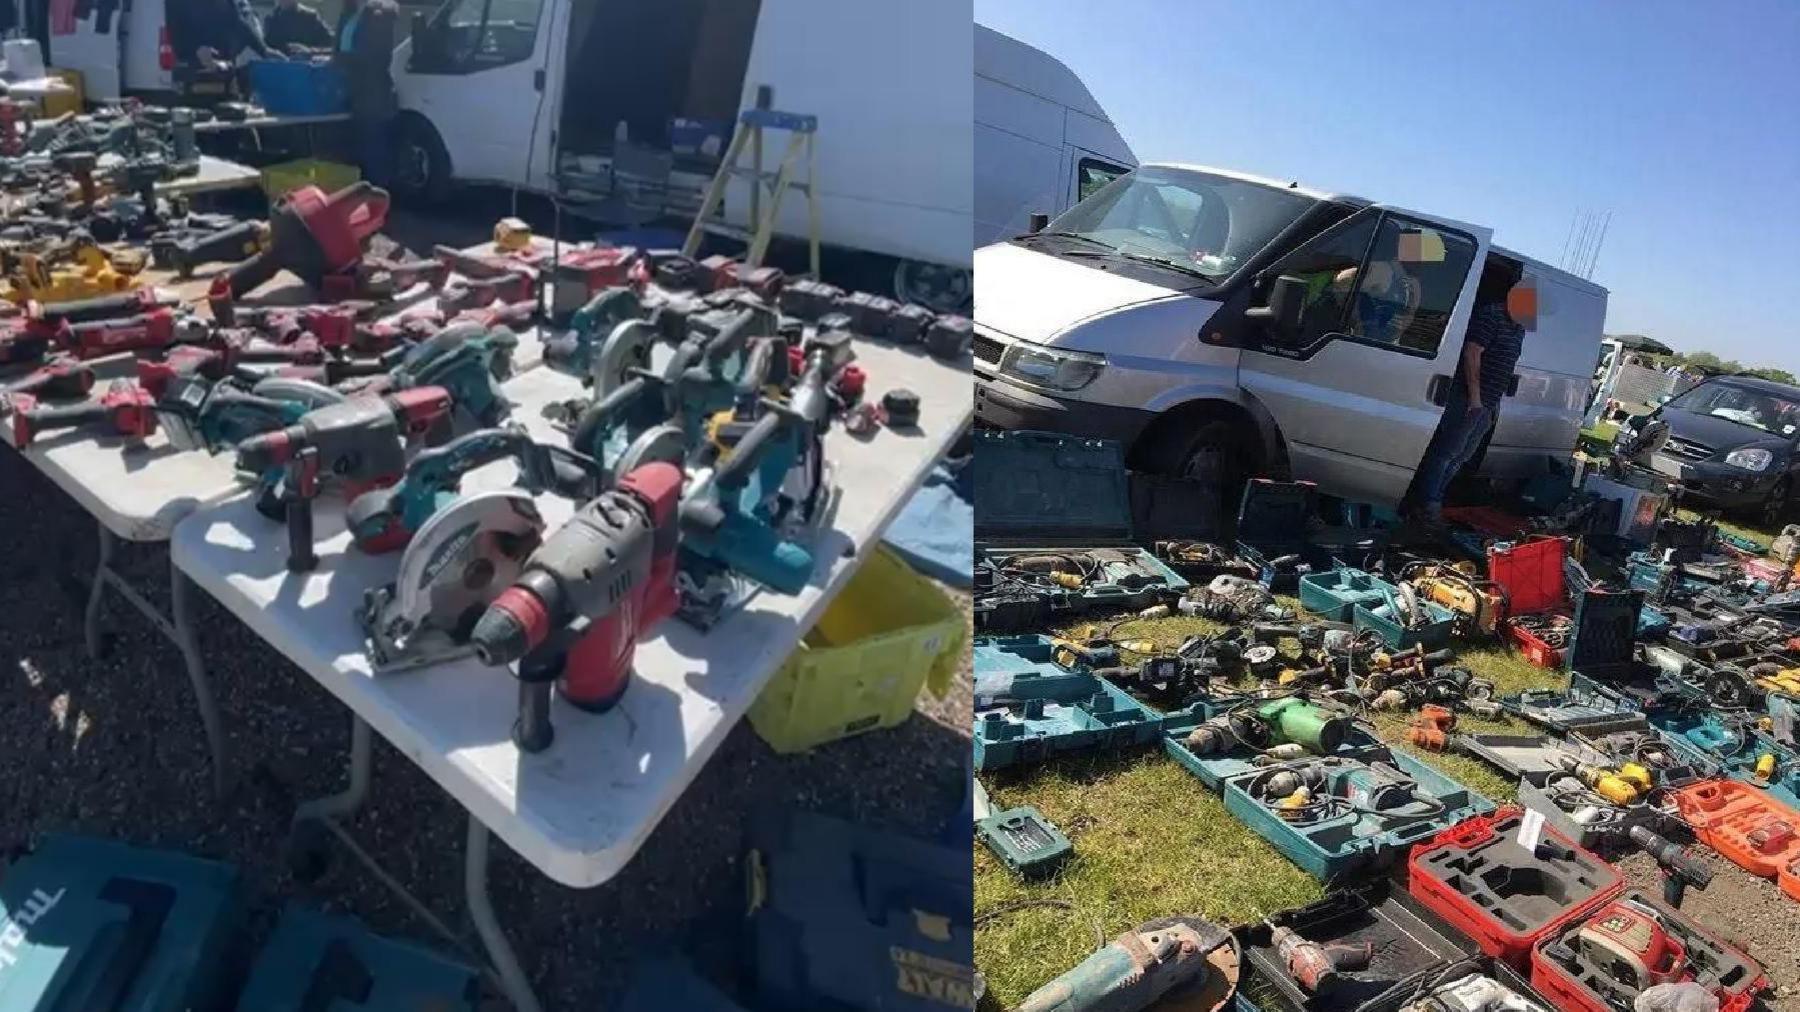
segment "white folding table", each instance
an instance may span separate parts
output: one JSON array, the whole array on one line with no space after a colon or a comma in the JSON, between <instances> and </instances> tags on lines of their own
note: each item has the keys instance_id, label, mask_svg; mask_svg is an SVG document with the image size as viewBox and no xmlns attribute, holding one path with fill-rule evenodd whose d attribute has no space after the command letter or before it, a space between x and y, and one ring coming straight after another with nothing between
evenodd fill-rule
<instances>
[{"instance_id":1,"label":"white folding table","mask_svg":"<svg viewBox=\"0 0 1800 1012\"><path fill-rule=\"evenodd\" d=\"M639 646L634 681L615 710L601 716L554 703L555 743L537 755L521 753L510 738L519 685L509 673L468 659L406 672L372 675L354 612L367 589L392 580L398 556L368 557L349 548L341 505L320 503L314 522L320 565L308 574L289 573L282 530L258 514L247 497L197 510L178 525L171 544L174 565L347 705L353 714L350 785L342 794L308 803L296 817L326 820L360 808L369 786L369 728L376 730L470 811L464 876L469 912L503 989L521 1010L539 1009L487 896L487 852L490 830L548 877L571 887L592 887L617 874L879 540L884 530L972 415L971 382L966 366L936 362L920 351L858 341L856 349L873 397L903 385L921 396L921 425L907 433L885 429L865 440L835 429L825 438L837 498L814 542L815 578L797 597L762 592L705 634L671 619ZM541 405L579 394L577 381L543 367L505 384L519 419L541 440L567 444L540 416ZM509 462L476 470L462 482L465 491L512 486L516 472ZM543 495L539 507L552 530L573 513L574 504Z\"/></svg>"}]
</instances>

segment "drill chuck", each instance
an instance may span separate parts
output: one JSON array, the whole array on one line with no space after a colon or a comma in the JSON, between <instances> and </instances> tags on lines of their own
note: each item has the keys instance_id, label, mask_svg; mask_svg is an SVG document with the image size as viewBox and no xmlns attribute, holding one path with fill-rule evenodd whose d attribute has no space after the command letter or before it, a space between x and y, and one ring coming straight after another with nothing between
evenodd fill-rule
<instances>
[{"instance_id":1,"label":"drill chuck","mask_svg":"<svg viewBox=\"0 0 1800 1012\"><path fill-rule=\"evenodd\" d=\"M540 571L532 571L502 592L478 619L471 634L471 645L482 663L491 666L501 666L518 660L546 638L551 624L551 609L542 596L544 592L555 593L554 583Z\"/></svg>"}]
</instances>

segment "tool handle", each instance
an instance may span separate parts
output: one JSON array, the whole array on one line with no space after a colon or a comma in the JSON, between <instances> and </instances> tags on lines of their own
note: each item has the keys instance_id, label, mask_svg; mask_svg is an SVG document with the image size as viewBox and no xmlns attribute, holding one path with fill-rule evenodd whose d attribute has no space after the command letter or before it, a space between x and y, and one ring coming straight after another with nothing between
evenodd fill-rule
<instances>
[{"instance_id":1,"label":"tool handle","mask_svg":"<svg viewBox=\"0 0 1800 1012\"><path fill-rule=\"evenodd\" d=\"M747 341L756 318L755 312L749 309L742 309L707 342L702 351L702 359L709 367L716 368L727 358L741 350Z\"/></svg>"},{"instance_id":2,"label":"tool handle","mask_svg":"<svg viewBox=\"0 0 1800 1012\"><path fill-rule=\"evenodd\" d=\"M319 450L315 447L305 447L288 462L285 476L286 492L285 515L288 538L288 569L299 573L317 568L318 560L315 548L312 503L318 492L319 465Z\"/></svg>"},{"instance_id":3,"label":"tool handle","mask_svg":"<svg viewBox=\"0 0 1800 1012\"><path fill-rule=\"evenodd\" d=\"M601 444L614 419L643 392L649 381L639 374L626 380L600 400L590 405L582 414L571 437L571 447L579 452L596 457L602 456L604 448Z\"/></svg>"},{"instance_id":4,"label":"tool handle","mask_svg":"<svg viewBox=\"0 0 1800 1012\"><path fill-rule=\"evenodd\" d=\"M233 268L215 283L208 297L237 299L271 279L281 270L282 264L275 254L275 246L270 246Z\"/></svg>"},{"instance_id":5,"label":"tool handle","mask_svg":"<svg viewBox=\"0 0 1800 1012\"><path fill-rule=\"evenodd\" d=\"M746 484L758 463L761 451L782 432L788 422L787 415L772 409L760 417L732 449L730 455L714 472L714 485L722 491L740 489Z\"/></svg>"}]
</instances>

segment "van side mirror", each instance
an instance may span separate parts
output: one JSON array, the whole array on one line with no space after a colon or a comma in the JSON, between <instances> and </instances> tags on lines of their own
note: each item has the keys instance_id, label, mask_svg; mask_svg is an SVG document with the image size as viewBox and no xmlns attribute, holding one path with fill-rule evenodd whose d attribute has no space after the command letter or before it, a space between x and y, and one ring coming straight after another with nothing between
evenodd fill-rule
<instances>
[{"instance_id":1,"label":"van side mirror","mask_svg":"<svg viewBox=\"0 0 1800 1012\"><path fill-rule=\"evenodd\" d=\"M1039 233L1047 227L1049 220L1049 214L1042 212L1032 212L1028 218L1028 234L1034 234Z\"/></svg>"},{"instance_id":2,"label":"van side mirror","mask_svg":"<svg viewBox=\"0 0 1800 1012\"><path fill-rule=\"evenodd\" d=\"M1283 345L1291 344L1298 338L1307 285L1302 279L1287 275L1276 277L1270 288L1264 305L1249 308L1245 312L1245 318L1262 327L1272 340Z\"/></svg>"}]
</instances>

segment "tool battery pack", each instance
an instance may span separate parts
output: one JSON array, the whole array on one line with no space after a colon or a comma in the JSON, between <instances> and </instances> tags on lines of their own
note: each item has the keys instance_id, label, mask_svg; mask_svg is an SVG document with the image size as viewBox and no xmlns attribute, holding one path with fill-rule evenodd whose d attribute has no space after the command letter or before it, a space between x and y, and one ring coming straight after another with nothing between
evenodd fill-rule
<instances>
[{"instance_id":1,"label":"tool battery pack","mask_svg":"<svg viewBox=\"0 0 1800 1012\"><path fill-rule=\"evenodd\" d=\"M227 951L238 935L241 916L239 873L231 865L89 837L52 835L0 875L0 1011L19 1012L44 1009L125 1012L182 1012L220 1008L231 980Z\"/></svg>"},{"instance_id":2,"label":"tool battery pack","mask_svg":"<svg viewBox=\"0 0 1800 1012\"><path fill-rule=\"evenodd\" d=\"M1015 875L1022 879L1031 879L1048 874L1072 854L1072 847L1066 836L1032 806L1022 806L993 814L977 822L975 832L984 845Z\"/></svg>"},{"instance_id":3,"label":"tool battery pack","mask_svg":"<svg viewBox=\"0 0 1800 1012\"><path fill-rule=\"evenodd\" d=\"M237 1006L239 1012L309 1012L327 1007L334 1012L431 1009L435 1012L474 1012L480 1000L479 972L417 946L376 936L357 920L289 906L257 958Z\"/></svg>"},{"instance_id":4,"label":"tool battery pack","mask_svg":"<svg viewBox=\"0 0 1800 1012\"><path fill-rule=\"evenodd\" d=\"M1531 948L1540 937L1594 910L1624 890L1624 879L1617 869L1545 825L1535 848L1529 851L1518 841L1524 815L1520 808L1508 806L1489 816L1472 818L1413 848L1408 860L1408 892L1425 907L1476 942L1482 951L1523 972L1529 969Z\"/></svg>"},{"instance_id":5,"label":"tool battery pack","mask_svg":"<svg viewBox=\"0 0 1800 1012\"><path fill-rule=\"evenodd\" d=\"M805 1009L861 1008L908 1012L937 1012L974 1008L973 897L968 845L946 847L812 813L763 810L752 820L746 861L758 1007Z\"/></svg>"}]
</instances>

